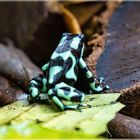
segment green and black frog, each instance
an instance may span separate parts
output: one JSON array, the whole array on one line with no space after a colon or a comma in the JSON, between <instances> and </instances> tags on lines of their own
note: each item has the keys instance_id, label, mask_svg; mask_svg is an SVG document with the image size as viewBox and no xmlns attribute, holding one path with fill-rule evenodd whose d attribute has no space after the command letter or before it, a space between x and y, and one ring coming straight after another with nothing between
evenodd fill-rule
<instances>
[{"instance_id":1,"label":"green and black frog","mask_svg":"<svg viewBox=\"0 0 140 140\"><path fill-rule=\"evenodd\" d=\"M84 99L84 93L73 87L77 81L78 71L80 68L84 73L89 83L89 85L92 91L98 93L102 92L110 88L107 84L103 86L102 81L103 83L104 78L100 77L98 83L87 66L82 57L83 56L84 44L84 36L83 34L79 34L63 33L62 38L59 43L57 47L51 56L50 61L42 67L42 71L44 72L44 75L39 75L39 76L32 79L29 83L29 93L28 100L31 102L38 100L39 100L40 94L41 93L47 93L50 99L62 110L72 109L76 110L80 108L81 108L82 104L83 103L81 103L74 105L66 105L61 101L63 100L67 100L73 102L82 102Z\"/></svg>"}]
</instances>

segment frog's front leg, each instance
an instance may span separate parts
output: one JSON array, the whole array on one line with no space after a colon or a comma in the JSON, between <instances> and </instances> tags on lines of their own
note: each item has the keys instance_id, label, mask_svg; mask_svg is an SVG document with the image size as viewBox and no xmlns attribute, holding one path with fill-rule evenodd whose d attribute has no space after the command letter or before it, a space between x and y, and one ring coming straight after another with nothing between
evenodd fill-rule
<instances>
[{"instance_id":1,"label":"frog's front leg","mask_svg":"<svg viewBox=\"0 0 140 140\"><path fill-rule=\"evenodd\" d=\"M72 109L73 110L80 110L80 109L82 106L82 104L73 105L69 105L69 106L63 104L61 100L62 99L73 102L82 102L84 99L84 94L76 89L62 82L62 83L56 85L54 89L50 89L48 92L48 95L53 102L62 110Z\"/></svg>"},{"instance_id":2,"label":"frog's front leg","mask_svg":"<svg viewBox=\"0 0 140 140\"><path fill-rule=\"evenodd\" d=\"M104 91L110 88L109 87L108 85L103 86L102 83L104 79L105 78L101 77L100 76L98 84L95 78L94 78L91 72L82 58L80 58L79 63L80 66L86 75L87 78L90 84L90 88L95 92L99 93Z\"/></svg>"},{"instance_id":3,"label":"frog's front leg","mask_svg":"<svg viewBox=\"0 0 140 140\"><path fill-rule=\"evenodd\" d=\"M29 82L28 87L29 94L28 99L29 102L37 102L35 101L40 100L39 93L42 92L46 92L47 90L47 80L44 75L39 75L39 76L34 78Z\"/></svg>"},{"instance_id":4,"label":"frog's front leg","mask_svg":"<svg viewBox=\"0 0 140 140\"><path fill-rule=\"evenodd\" d=\"M28 86L28 90L30 94L29 94L28 98L29 102L36 102L34 101L41 99L39 97L39 93L42 92L47 92L47 80L45 76L43 75L39 75L39 76L34 78L29 82ZM49 62L47 63L46 64L42 66L42 70L45 74L47 70L49 65Z\"/></svg>"}]
</instances>

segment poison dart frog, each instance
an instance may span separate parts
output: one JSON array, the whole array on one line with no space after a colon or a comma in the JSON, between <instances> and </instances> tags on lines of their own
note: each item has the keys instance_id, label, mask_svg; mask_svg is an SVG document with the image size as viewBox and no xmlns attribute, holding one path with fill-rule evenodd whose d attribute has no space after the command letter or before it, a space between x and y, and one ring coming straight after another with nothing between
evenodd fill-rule
<instances>
[{"instance_id":1,"label":"poison dart frog","mask_svg":"<svg viewBox=\"0 0 140 140\"><path fill-rule=\"evenodd\" d=\"M78 70L80 69L84 71L86 77L89 82L89 85L92 91L98 93L102 92L105 90L109 89L109 88L108 84L103 86L102 81L103 83L104 78L99 78L99 82L94 78L91 72L84 61L82 57L83 56L84 44L84 36L83 34L79 34L63 33L62 37L57 47L53 53L50 58L50 61L42 67L42 71L44 72L44 75L38 75L40 76L34 78L30 81L28 86L29 92L30 93L28 97L29 102L35 101L35 100L39 99L39 97L40 93L44 92L48 94L48 96L56 106L62 110L72 109L77 110L81 108L82 107L82 103L84 99L84 93L75 88L74 89L74 85L77 81ZM61 100L65 100L73 102L80 102L79 104L73 105L65 105Z\"/></svg>"}]
</instances>

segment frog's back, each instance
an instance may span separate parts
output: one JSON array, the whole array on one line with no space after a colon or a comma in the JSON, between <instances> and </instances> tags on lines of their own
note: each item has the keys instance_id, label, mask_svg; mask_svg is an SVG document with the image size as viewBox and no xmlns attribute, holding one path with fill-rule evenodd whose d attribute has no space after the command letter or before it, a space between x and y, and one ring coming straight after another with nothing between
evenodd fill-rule
<instances>
[{"instance_id":1,"label":"frog's back","mask_svg":"<svg viewBox=\"0 0 140 140\"><path fill-rule=\"evenodd\" d=\"M70 36L66 34L66 35L63 36L58 45L58 46L52 55L50 60L48 76L48 80L49 84L53 84L54 85L61 82L64 82L70 85L73 85L77 80L78 64L79 58L78 54L75 55L71 46L73 42L73 40L76 36L77 35ZM79 45L78 41L77 44L74 45Z\"/></svg>"}]
</instances>

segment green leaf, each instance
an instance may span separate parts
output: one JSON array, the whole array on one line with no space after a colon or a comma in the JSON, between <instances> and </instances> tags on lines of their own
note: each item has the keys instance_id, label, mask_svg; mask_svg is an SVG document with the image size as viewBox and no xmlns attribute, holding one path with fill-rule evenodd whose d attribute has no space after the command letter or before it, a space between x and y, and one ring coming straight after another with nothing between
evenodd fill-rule
<instances>
[{"instance_id":1,"label":"green leaf","mask_svg":"<svg viewBox=\"0 0 140 140\"><path fill-rule=\"evenodd\" d=\"M80 123L79 122L79 127L81 130L83 132L87 134L91 134L97 136L103 133L107 130L107 122L111 121L115 116L115 113L121 109L119 108L122 108L123 107L121 103L115 103L117 104L110 105L103 107L100 111L95 114L94 114L92 118L84 121Z\"/></svg>"},{"instance_id":2,"label":"green leaf","mask_svg":"<svg viewBox=\"0 0 140 140\"><path fill-rule=\"evenodd\" d=\"M2 135L1 134L0 138L82 138L80 137L85 138L91 138L93 137L89 135L85 135L77 133L72 133L68 132L66 133L63 131L59 131L47 128L42 127L40 124L36 124L30 121L27 121L23 122L19 124L15 124L8 126L5 125L5 126L0 127L0 132Z\"/></svg>"},{"instance_id":3,"label":"green leaf","mask_svg":"<svg viewBox=\"0 0 140 140\"><path fill-rule=\"evenodd\" d=\"M108 94L96 94L92 96L91 95L87 95L85 101L86 102L90 103L94 106L101 106L106 105L111 103L116 102L117 98L118 99L120 95L119 93L110 93ZM89 101L90 100L92 101Z\"/></svg>"},{"instance_id":4,"label":"green leaf","mask_svg":"<svg viewBox=\"0 0 140 140\"><path fill-rule=\"evenodd\" d=\"M63 138L70 137L98 137L105 132L106 132L108 122L112 120L115 116L116 112L117 112L125 106L120 103L116 101L120 95L121 94L100 94L96 95L87 95L84 103L89 104L93 107L90 108L82 109L82 112L74 111L58 111L58 110L55 105L49 104L51 105L45 104L37 104L29 105L26 100L16 102L12 104L6 106L0 109L0 124L4 124L0 128L0 133L4 133L2 137L9 138L16 137L14 138L23 137L27 138L31 137L35 137L39 138L43 137L51 137L51 135L55 134L55 138L59 137ZM11 124L7 125L5 125L9 122Z\"/></svg>"},{"instance_id":5,"label":"green leaf","mask_svg":"<svg viewBox=\"0 0 140 140\"><path fill-rule=\"evenodd\" d=\"M96 136L105 132L106 130L106 124L115 117L115 113L120 110L123 106L121 103L116 103L112 105L100 106L102 107L97 107L86 109L83 110L83 112L67 111L65 112L67 113L58 116L47 122L43 123L43 127L44 126L48 128L54 128L58 130L62 130L75 131L75 129L79 131L81 130L82 133L90 134ZM98 124L101 126L98 130L96 128ZM87 127L83 127L83 126L87 126ZM89 130L90 129L92 130L89 131ZM93 124L95 125L90 125ZM94 128L95 126L95 130ZM99 132L96 132L97 131Z\"/></svg>"},{"instance_id":6,"label":"green leaf","mask_svg":"<svg viewBox=\"0 0 140 140\"><path fill-rule=\"evenodd\" d=\"M17 117L25 111L27 111L34 106L30 105L29 104L26 100L22 100L24 101L18 101L8 105L1 108L0 109L0 125L3 124L10 122L12 120Z\"/></svg>"}]
</instances>

